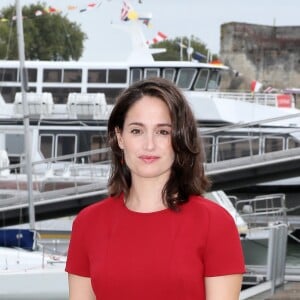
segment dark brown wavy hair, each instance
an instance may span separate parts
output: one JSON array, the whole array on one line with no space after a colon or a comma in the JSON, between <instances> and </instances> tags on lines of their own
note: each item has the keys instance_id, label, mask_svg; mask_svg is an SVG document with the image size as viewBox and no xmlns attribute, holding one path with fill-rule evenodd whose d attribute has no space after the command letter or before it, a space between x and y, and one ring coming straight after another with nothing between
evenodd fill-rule
<instances>
[{"instance_id":1,"label":"dark brown wavy hair","mask_svg":"<svg viewBox=\"0 0 300 300\"><path fill-rule=\"evenodd\" d=\"M205 176L203 164L204 160L203 147L197 129L196 121L189 105L183 93L171 82L162 78L150 78L136 82L122 92L119 96L113 109L108 122L108 141L112 151L112 156L111 173L108 184L108 191L111 196L117 196L123 193L127 197L131 184L131 172L123 161L123 151L119 148L115 130L118 129L122 132L126 116L131 107L145 95L159 98L166 104L169 109L171 118L172 132L171 139L175 157L171 170L170 176L164 187L162 194L162 198L166 206L172 209L177 210L180 204L187 202L190 195L201 195L208 189L210 184L208 178Z\"/></svg>"}]
</instances>

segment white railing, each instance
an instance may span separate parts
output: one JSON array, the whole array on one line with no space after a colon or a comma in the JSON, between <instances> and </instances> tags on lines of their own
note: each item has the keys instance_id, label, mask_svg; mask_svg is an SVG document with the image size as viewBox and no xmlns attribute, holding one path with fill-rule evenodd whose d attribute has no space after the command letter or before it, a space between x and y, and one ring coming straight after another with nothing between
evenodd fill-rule
<instances>
[{"instance_id":1,"label":"white railing","mask_svg":"<svg viewBox=\"0 0 300 300\"><path fill-rule=\"evenodd\" d=\"M32 173L33 183L32 187L34 204L37 205L62 201L73 200L79 198L84 198L90 196L100 195L106 192L106 187L110 169L110 161L100 161L96 163L76 163L83 158L88 158L84 161L91 161L89 158L96 154L102 153L106 153L109 149L101 149L75 154L62 156L44 160L33 163ZM28 193L27 176L25 172L26 164L18 164L0 168L0 211L6 211L12 209L20 208L28 206ZM4 170L9 170L9 172L1 172Z\"/></svg>"},{"instance_id":2,"label":"white railing","mask_svg":"<svg viewBox=\"0 0 300 300\"><path fill-rule=\"evenodd\" d=\"M234 92L216 92L210 93L212 92L206 92L212 95L211 96L217 97L223 99L228 99L242 101L262 105L278 107L294 108L295 106L295 101L292 95L288 94L283 94L261 93L256 93Z\"/></svg>"}]
</instances>

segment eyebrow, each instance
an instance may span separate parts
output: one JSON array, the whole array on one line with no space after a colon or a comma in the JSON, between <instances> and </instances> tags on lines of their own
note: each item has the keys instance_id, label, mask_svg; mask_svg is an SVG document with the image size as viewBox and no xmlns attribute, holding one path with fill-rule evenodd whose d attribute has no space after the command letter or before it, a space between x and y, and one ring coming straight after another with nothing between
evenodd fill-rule
<instances>
[{"instance_id":1,"label":"eyebrow","mask_svg":"<svg viewBox=\"0 0 300 300\"><path fill-rule=\"evenodd\" d=\"M145 124L140 122L132 122L127 125L129 126L145 126ZM169 123L160 123L156 124L157 127L161 127L168 126L166 127L171 127L173 126Z\"/></svg>"}]
</instances>

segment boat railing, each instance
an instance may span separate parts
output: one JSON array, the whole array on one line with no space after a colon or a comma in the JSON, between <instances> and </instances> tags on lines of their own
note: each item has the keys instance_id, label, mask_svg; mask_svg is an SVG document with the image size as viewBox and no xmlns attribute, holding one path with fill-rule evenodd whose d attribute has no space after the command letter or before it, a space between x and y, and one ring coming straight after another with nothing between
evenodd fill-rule
<instances>
[{"instance_id":1,"label":"boat railing","mask_svg":"<svg viewBox=\"0 0 300 300\"><path fill-rule=\"evenodd\" d=\"M259 93L231 92L214 92L210 94L212 95L222 99L228 99L242 101L262 105L278 107L283 107L290 108L295 107L295 104L293 96L289 94L267 93Z\"/></svg>"},{"instance_id":2,"label":"boat railing","mask_svg":"<svg viewBox=\"0 0 300 300\"><path fill-rule=\"evenodd\" d=\"M277 224L281 223L286 224L288 223L287 214L287 210L286 203L285 194L278 193L280 194L274 194L262 195L249 199L239 199L232 197L231 198L237 211L246 222L249 228L252 228L260 226L267 226L271 224Z\"/></svg>"},{"instance_id":3,"label":"boat railing","mask_svg":"<svg viewBox=\"0 0 300 300\"><path fill-rule=\"evenodd\" d=\"M286 254L288 230L288 226L285 224L274 224L269 227L269 233L267 238L267 242L268 246L267 251L265 262L263 265L247 265L247 271L243 277L243 283L251 287L242 290L240 294L240 300L252 299L253 296L260 294L266 291L270 291L273 296L277 287L278 288L284 283L285 279L286 265Z\"/></svg>"},{"instance_id":4,"label":"boat railing","mask_svg":"<svg viewBox=\"0 0 300 300\"><path fill-rule=\"evenodd\" d=\"M91 162L94 155L105 155L109 150L105 148L57 157L36 161L32 163L32 179L33 200L35 205L65 201L105 194L107 182L110 171L110 163L106 158L97 162ZM26 164L21 164L11 165L0 168L0 211L5 211L29 206L28 205L28 191L29 187L27 183Z\"/></svg>"},{"instance_id":5,"label":"boat railing","mask_svg":"<svg viewBox=\"0 0 300 300\"><path fill-rule=\"evenodd\" d=\"M200 130L200 134L203 139L207 163L213 163L220 162L232 159L238 159L244 157L252 157L257 155L268 154L292 149L300 147L300 132L299 127L292 126L296 119L300 117L299 113L263 120L256 122L244 124L236 124L210 129ZM276 124L276 122L282 120L291 125L281 129L275 126L267 129L263 125L267 123Z\"/></svg>"}]
</instances>

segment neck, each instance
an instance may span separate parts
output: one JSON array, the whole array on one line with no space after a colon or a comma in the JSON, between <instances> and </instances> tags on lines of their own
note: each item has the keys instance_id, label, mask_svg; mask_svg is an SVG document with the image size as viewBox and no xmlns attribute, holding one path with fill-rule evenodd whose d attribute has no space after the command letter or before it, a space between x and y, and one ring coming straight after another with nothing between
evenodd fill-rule
<instances>
[{"instance_id":1,"label":"neck","mask_svg":"<svg viewBox=\"0 0 300 300\"><path fill-rule=\"evenodd\" d=\"M163 202L162 195L162 190L164 185L158 183L156 178L156 181L150 180L139 180L138 185L133 179L132 184L130 189L129 194L125 201L127 207L131 210L139 212L152 212L162 210L166 208Z\"/></svg>"}]
</instances>

